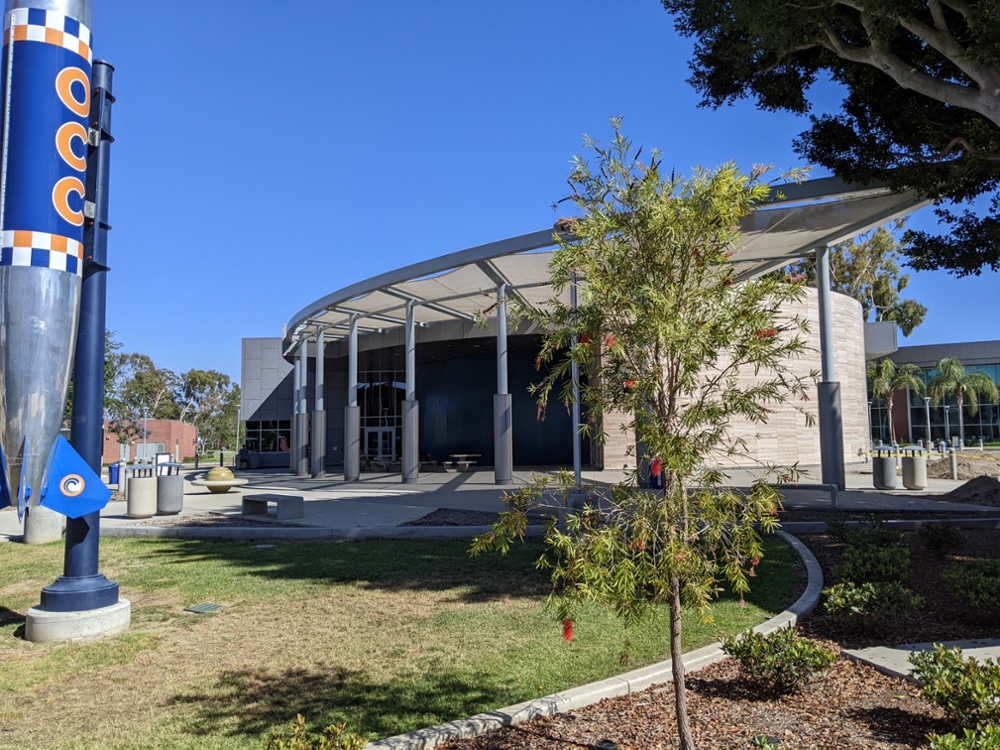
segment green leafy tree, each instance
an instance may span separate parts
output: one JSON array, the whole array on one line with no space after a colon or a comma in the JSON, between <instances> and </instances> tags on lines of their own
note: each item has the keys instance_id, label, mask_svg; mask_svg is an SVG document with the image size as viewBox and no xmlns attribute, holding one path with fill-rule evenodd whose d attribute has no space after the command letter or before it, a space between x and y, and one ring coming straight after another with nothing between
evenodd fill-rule
<instances>
[{"instance_id":1,"label":"green leafy tree","mask_svg":"<svg viewBox=\"0 0 1000 750\"><path fill-rule=\"evenodd\" d=\"M967 372L961 361L953 356L938 361L934 368L936 373L927 386L927 392L933 405L938 405L948 396L953 396L958 407L959 429L960 440L964 443L964 427L963 406L967 407L971 417L977 413L980 397L984 398L990 403L996 403L1000 395L996 384L986 373L979 371Z\"/></svg>"},{"instance_id":2,"label":"green leafy tree","mask_svg":"<svg viewBox=\"0 0 1000 750\"><path fill-rule=\"evenodd\" d=\"M809 89L819 79L827 76L847 90L839 111L811 117L812 126L794 143L797 151L811 163L823 165L847 181L864 184L882 180L897 189L914 189L937 202L967 202L979 196L992 197L986 216L938 207L940 222L951 225L951 237L915 231L908 234L910 264L919 269L947 269L959 275L979 274L982 267L1000 268L1000 96L1000 17L994 0L819 0L805 3L782 0L662 0L665 7L674 14L678 32L696 38L691 82L703 96L703 105L717 107L748 96L762 109L805 113L810 110Z\"/></svg>"},{"instance_id":3,"label":"green leafy tree","mask_svg":"<svg viewBox=\"0 0 1000 750\"><path fill-rule=\"evenodd\" d=\"M177 419L181 413L176 401L176 394L180 386L180 380L176 374L169 369L156 367L151 358L146 355L137 353L129 355L128 364L130 376L123 386L123 398L131 405L134 410L153 419Z\"/></svg>"},{"instance_id":4,"label":"green leafy tree","mask_svg":"<svg viewBox=\"0 0 1000 750\"><path fill-rule=\"evenodd\" d=\"M900 271L900 249L893 232L883 226L873 231L833 247L829 255L831 288L861 302L864 321L895 321L906 337L925 320L927 308L915 300L902 298L901 294L908 286L910 275ZM816 286L817 282L815 259L807 258L789 267L787 271L795 277L804 276L809 286ZM901 229L905 222L899 219L893 226L894 230Z\"/></svg>"},{"instance_id":5,"label":"green leafy tree","mask_svg":"<svg viewBox=\"0 0 1000 750\"><path fill-rule=\"evenodd\" d=\"M777 405L805 397L812 380L791 375L788 361L804 354L803 321L784 312L784 304L804 298L803 286L771 278L734 285L728 258L739 235L740 221L770 192L760 170L744 176L731 164L714 171L699 170L687 181L663 172L656 151L643 161L622 133L616 117L613 140L606 147L587 139L596 163L576 157L569 180L580 216L556 223L563 233L549 268L556 295L540 310L522 307L516 312L548 331L538 359L549 371L535 389L542 406L552 395L567 403L574 397L567 378L573 361L590 372L581 397L593 421L582 430L599 440L601 416L612 411L632 416L625 428L645 450L636 458L660 471L664 489L650 493L638 488L636 474L608 489L588 488L588 502L545 530L546 552L540 563L551 569L558 614L570 628L576 604L587 599L609 603L628 628L666 604L670 619L670 648L674 666L675 705L682 749L695 748L688 721L681 641L681 609L686 604L705 608L725 580L742 596L764 550L755 523L765 533L775 530L778 494L762 479L747 492L721 486L723 476L713 463L723 455L746 457L746 445L728 435L727 426L734 418L762 424ZM505 550L524 533L529 509L564 510L574 488L572 475L537 477L526 487L505 497L508 508L492 532L475 540L472 551ZM579 284L579 306L568 305L565 293L574 280Z\"/></svg>"},{"instance_id":6,"label":"green leafy tree","mask_svg":"<svg viewBox=\"0 0 1000 750\"><path fill-rule=\"evenodd\" d=\"M180 375L183 404L180 409L180 418L196 425L200 436L205 445L216 447L235 444L236 418L240 395L239 385L233 383L228 375L212 370L200 370L194 369Z\"/></svg>"},{"instance_id":7,"label":"green leafy tree","mask_svg":"<svg viewBox=\"0 0 1000 750\"><path fill-rule=\"evenodd\" d=\"M877 362L869 360L866 364L866 371L869 397L873 399L881 399L885 402L889 420L891 441L895 444L896 434L893 416L893 408L895 392L909 388L919 393L924 393L924 384L921 378L922 370L914 364L904 364L898 367L889 358Z\"/></svg>"}]
</instances>

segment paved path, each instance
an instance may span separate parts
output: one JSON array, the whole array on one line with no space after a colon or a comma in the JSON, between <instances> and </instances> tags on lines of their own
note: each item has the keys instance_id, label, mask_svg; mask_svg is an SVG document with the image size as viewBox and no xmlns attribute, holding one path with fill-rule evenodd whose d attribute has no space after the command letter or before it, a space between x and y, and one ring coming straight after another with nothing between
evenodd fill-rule
<instances>
[{"instance_id":1,"label":"paved path","mask_svg":"<svg viewBox=\"0 0 1000 750\"><path fill-rule=\"evenodd\" d=\"M841 653L847 657L870 665L887 675L915 681L912 674L912 667L909 662L910 653L933 650L934 643L922 643L920 644L907 644L891 647L882 646L853 650L844 649ZM943 646L961 648L964 656L976 658L980 663L987 659L1000 659L1000 639L982 639L942 642Z\"/></svg>"},{"instance_id":2,"label":"paved path","mask_svg":"<svg viewBox=\"0 0 1000 750\"><path fill-rule=\"evenodd\" d=\"M240 515L242 494L259 492L301 495L305 500L305 517L288 522L298 525L343 529L374 529L394 527L419 518L438 508L496 512L505 508L501 499L502 491L524 486L530 479L530 471L516 471L513 486L497 487L491 470L462 473L423 473L416 484L402 485L398 474L365 473L358 482L344 482L342 474L332 474L322 479L298 478L286 470L269 470L236 472L249 483L227 493L214 493L190 483L208 469L197 470L185 470L184 515L219 514ZM945 503L927 495L947 492L962 483L948 480L932 480L927 490L921 493L902 491L887 493L870 490L871 475L863 473L868 465L857 464L848 467L846 491L839 493L839 510L969 511L994 509L966 504ZM828 492L811 489L787 489L785 493L785 506L791 508L832 509ZM125 502L112 502L102 512L102 527L135 525L138 520L128 518ZM23 531L15 512L7 510L0 513L0 540L19 537ZM623 472L611 471L584 472L584 481L608 485L620 480ZM729 482L735 486L747 486L752 480L752 472L741 469L730 470ZM806 467L802 482L817 482L818 467Z\"/></svg>"}]
</instances>

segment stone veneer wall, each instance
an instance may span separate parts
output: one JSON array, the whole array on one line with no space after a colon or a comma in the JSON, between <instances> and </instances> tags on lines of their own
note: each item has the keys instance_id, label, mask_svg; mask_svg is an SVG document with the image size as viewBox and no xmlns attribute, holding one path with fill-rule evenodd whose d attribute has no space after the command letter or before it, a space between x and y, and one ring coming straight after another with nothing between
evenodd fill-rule
<instances>
[{"instance_id":1,"label":"stone veneer wall","mask_svg":"<svg viewBox=\"0 0 1000 750\"><path fill-rule=\"evenodd\" d=\"M845 462L858 460L859 451L866 448L868 431L863 328L860 303L845 295L833 293L832 297L833 329L835 344L835 376L840 384ZM729 435L744 439L749 455L760 461L784 464L819 465L820 453L818 423L807 427L805 416L790 403L777 408L766 424L733 423ZM786 316L798 315L808 321L809 332L802 334L807 344L807 352L792 363L792 370L796 375L808 376L808 372L821 369L819 337L818 294L817 289L808 288L804 300L787 308ZM626 454L632 440L620 428L627 420L623 414L608 414L604 420L605 442L601 449L603 456L602 466L608 470L634 466L634 457ZM796 405L815 416L817 412L817 388L811 386L808 400ZM749 464L747 460L724 457L719 460L721 465Z\"/></svg>"}]
</instances>

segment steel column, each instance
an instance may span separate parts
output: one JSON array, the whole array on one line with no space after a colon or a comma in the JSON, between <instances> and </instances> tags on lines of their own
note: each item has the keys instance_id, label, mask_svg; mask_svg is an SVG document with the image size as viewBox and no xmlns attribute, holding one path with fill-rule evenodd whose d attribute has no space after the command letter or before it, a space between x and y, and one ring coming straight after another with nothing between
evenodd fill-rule
<instances>
[{"instance_id":1,"label":"steel column","mask_svg":"<svg viewBox=\"0 0 1000 750\"><path fill-rule=\"evenodd\" d=\"M354 481L359 479L360 469L360 432L358 398L358 316L351 316L349 325L348 344L349 350L348 357L347 406L345 410L345 480Z\"/></svg>"},{"instance_id":2,"label":"steel column","mask_svg":"<svg viewBox=\"0 0 1000 750\"><path fill-rule=\"evenodd\" d=\"M302 477L309 476L309 470L308 449L309 445L307 397L308 379L307 373L308 345L307 340L303 340L298 352L296 360L296 366L299 371L299 388L295 395L298 402L298 411L297 447L295 469L296 475Z\"/></svg>"},{"instance_id":3,"label":"steel column","mask_svg":"<svg viewBox=\"0 0 1000 750\"><path fill-rule=\"evenodd\" d=\"M406 395L403 405L402 456L402 483L416 483L419 477L419 408L415 396L415 344L416 334L415 305L413 301L408 301L406 308L405 341Z\"/></svg>"},{"instance_id":4,"label":"steel column","mask_svg":"<svg viewBox=\"0 0 1000 750\"><path fill-rule=\"evenodd\" d=\"M497 291L498 298L497 311L497 393L494 398L494 440L495 456L494 461L495 483L502 485L513 484L512 453L512 400L508 390L506 288L506 284L499 284Z\"/></svg>"},{"instance_id":5,"label":"steel column","mask_svg":"<svg viewBox=\"0 0 1000 750\"><path fill-rule=\"evenodd\" d=\"M840 384L835 378L834 361L834 346L830 283L829 246L816 249L822 379L818 386L818 399L822 476L823 483L836 485L840 490L845 489L845 477Z\"/></svg>"},{"instance_id":6,"label":"steel column","mask_svg":"<svg viewBox=\"0 0 1000 750\"><path fill-rule=\"evenodd\" d=\"M289 467L292 472L297 472L297 467L298 446L299 438L299 393L301 386L301 371L299 367L298 352L293 355L292 365L293 385L292 401L293 405L289 446L290 452Z\"/></svg>"},{"instance_id":7,"label":"steel column","mask_svg":"<svg viewBox=\"0 0 1000 750\"><path fill-rule=\"evenodd\" d=\"M316 346L315 365L316 369L314 403L311 444L312 448L312 477L317 478L326 477L326 421L324 392L325 384L325 332L322 328L316 335Z\"/></svg>"}]
</instances>

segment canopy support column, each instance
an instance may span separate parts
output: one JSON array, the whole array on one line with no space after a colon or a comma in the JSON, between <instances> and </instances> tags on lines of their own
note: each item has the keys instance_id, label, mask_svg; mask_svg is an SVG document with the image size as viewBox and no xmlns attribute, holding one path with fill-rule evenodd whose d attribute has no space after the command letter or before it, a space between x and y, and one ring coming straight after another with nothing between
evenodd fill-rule
<instances>
[{"instance_id":1,"label":"canopy support column","mask_svg":"<svg viewBox=\"0 0 1000 750\"><path fill-rule=\"evenodd\" d=\"M296 368L299 373L298 377L299 387L295 395L298 405L297 412L298 416L295 461L295 472L297 476L304 477L309 476L308 449L309 445L307 397L308 378L307 373L308 345L307 340L303 340L298 351L296 359Z\"/></svg>"},{"instance_id":2,"label":"canopy support column","mask_svg":"<svg viewBox=\"0 0 1000 750\"><path fill-rule=\"evenodd\" d=\"M415 340L416 336L415 303L411 299L406 306L405 338L406 396L403 403L402 456L402 482L406 484L417 483L419 476L419 409L415 394Z\"/></svg>"},{"instance_id":3,"label":"canopy support column","mask_svg":"<svg viewBox=\"0 0 1000 750\"><path fill-rule=\"evenodd\" d=\"M326 440L325 385L324 371L325 367L325 331L321 329L316 333L315 378L314 411L313 413L311 442L312 446L312 477L317 478L324 478L326 473Z\"/></svg>"},{"instance_id":4,"label":"canopy support column","mask_svg":"<svg viewBox=\"0 0 1000 750\"><path fill-rule=\"evenodd\" d=\"M497 289L498 300L497 309L497 393L494 397L494 441L495 455L494 459L495 483L499 485L508 485L513 483L512 452L512 398L508 390L506 284L500 284Z\"/></svg>"},{"instance_id":5,"label":"canopy support column","mask_svg":"<svg viewBox=\"0 0 1000 750\"><path fill-rule=\"evenodd\" d=\"M358 402L358 316L351 316L349 323L348 344L348 360L347 405L345 409L345 481L355 481L359 479L360 471L360 426Z\"/></svg>"},{"instance_id":6,"label":"canopy support column","mask_svg":"<svg viewBox=\"0 0 1000 750\"><path fill-rule=\"evenodd\" d=\"M573 466L576 488L580 490L582 479L582 467L581 444L579 431L581 419L580 404L580 379L579 366L575 359L571 363L571 371L573 396L571 406L573 438ZM570 287L571 305L575 312L577 306L577 280L574 272ZM579 340L578 336L573 335L573 349L577 346Z\"/></svg>"},{"instance_id":7,"label":"canopy support column","mask_svg":"<svg viewBox=\"0 0 1000 750\"><path fill-rule=\"evenodd\" d=\"M845 476L840 383L835 380L833 330L830 283L829 246L816 249L821 355L821 381L818 385L818 399L822 477L822 483L835 485L841 490L845 490Z\"/></svg>"}]
</instances>

